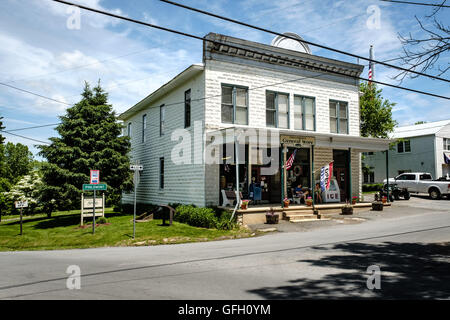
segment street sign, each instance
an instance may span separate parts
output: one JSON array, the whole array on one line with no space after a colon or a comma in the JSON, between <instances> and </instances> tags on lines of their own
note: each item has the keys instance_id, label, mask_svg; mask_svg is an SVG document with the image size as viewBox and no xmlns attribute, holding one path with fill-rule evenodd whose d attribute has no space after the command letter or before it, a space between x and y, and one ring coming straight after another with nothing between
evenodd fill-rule
<instances>
[{"instance_id":1,"label":"street sign","mask_svg":"<svg viewBox=\"0 0 450 320\"><path fill-rule=\"evenodd\" d=\"M15 208L24 208L28 207L28 201L16 201L15 204Z\"/></svg>"},{"instance_id":2,"label":"street sign","mask_svg":"<svg viewBox=\"0 0 450 320\"><path fill-rule=\"evenodd\" d=\"M105 184L83 184L83 191L99 191L99 190L103 191L107 190L107 185Z\"/></svg>"},{"instance_id":3,"label":"street sign","mask_svg":"<svg viewBox=\"0 0 450 320\"><path fill-rule=\"evenodd\" d=\"M143 166L141 165L130 165L130 170L135 171L141 171L143 170Z\"/></svg>"},{"instance_id":4,"label":"street sign","mask_svg":"<svg viewBox=\"0 0 450 320\"><path fill-rule=\"evenodd\" d=\"M100 181L99 174L99 170L90 170L90 184L99 184L99 179Z\"/></svg>"}]
</instances>

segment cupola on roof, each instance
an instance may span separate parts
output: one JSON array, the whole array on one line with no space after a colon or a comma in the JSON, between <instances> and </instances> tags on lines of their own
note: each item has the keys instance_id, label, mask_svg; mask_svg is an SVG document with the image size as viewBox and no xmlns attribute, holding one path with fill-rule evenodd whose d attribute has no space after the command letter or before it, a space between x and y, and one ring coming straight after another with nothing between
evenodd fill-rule
<instances>
[{"instance_id":1,"label":"cupola on roof","mask_svg":"<svg viewBox=\"0 0 450 320\"><path fill-rule=\"evenodd\" d=\"M290 32L286 32L282 34L289 37L278 36L273 39L271 43L272 46L278 47L295 51L311 54L311 50L307 44L303 42L303 38L302 38L297 34ZM299 40L290 39L295 38Z\"/></svg>"}]
</instances>

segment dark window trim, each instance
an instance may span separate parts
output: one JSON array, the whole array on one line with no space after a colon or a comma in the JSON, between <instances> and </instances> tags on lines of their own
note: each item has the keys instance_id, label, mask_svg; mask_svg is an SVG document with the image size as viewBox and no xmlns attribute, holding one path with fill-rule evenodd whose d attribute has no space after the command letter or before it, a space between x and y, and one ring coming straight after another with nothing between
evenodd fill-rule
<instances>
[{"instance_id":1,"label":"dark window trim","mask_svg":"<svg viewBox=\"0 0 450 320\"><path fill-rule=\"evenodd\" d=\"M286 92L276 91L270 90L266 90L266 98L268 93L271 93L275 95L275 102L274 100L275 108L275 128L279 128L279 119L278 100L278 95L286 95L287 97L287 128L281 128L282 129L290 129L290 112L291 114L290 105L290 94ZM267 109L267 101L266 103L266 111ZM266 120L266 128L267 126L267 118Z\"/></svg>"},{"instance_id":2,"label":"dark window trim","mask_svg":"<svg viewBox=\"0 0 450 320\"><path fill-rule=\"evenodd\" d=\"M185 115L184 127L187 128L191 126L191 100L192 98L191 93L191 89L189 89L185 91L185 109L184 115ZM188 93L189 95L189 99L186 98L187 96Z\"/></svg>"},{"instance_id":3,"label":"dark window trim","mask_svg":"<svg viewBox=\"0 0 450 320\"><path fill-rule=\"evenodd\" d=\"M164 157L160 157L159 162L159 189L164 189L164 180L165 168Z\"/></svg>"},{"instance_id":4,"label":"dark window trim","mask_svg":"<svg viewBox=\"0 0 450 320\"><path fill-rule=\"evenodd\" d=\"M127 125L127 134L131 139L132 127L131 123L130 121Z\"/></svg>"},{"instance_id":5,"label":"dark window trim","mask_svg":"<svg viewBox=\"0 0 450 320\"><path fill-rule=\"evenodd\" d=\"M163 105L160 105L160 136L162 136L164 135L165 123L165 115L166 111L165 108L165 104L161 104ZM162 110L164 110L164 119L162 118L163 114Z\"/></svg>"},{"instance_id":6,"label":"dark window trim","mask_svg":"<svg viewBox=\"0 0 450 320\"><path fill-rule=\"evenodd\" d=\"M146 124L147 118L147 114L144 114L142 117L142 143L145 143L146 141L146 132L147 122Z\"/></svg>"},{"instance_id":7,"label":"dark window trim","mask_svg":"<svg viewBox=\"0 0 450 320\"><path fill-rule=\"evenodd\" d=\"M294 124L293 129L296 130L312 131L316 131L316 97L304 95L294 94L294 104L293 102L294 108ZM306 129L305 114L306 107L305 106L305 98L308 98L313 100L313 130ZM302 129L296 129L295 126L295 99L296 97L301 98L301 107L302 125Z\"/></svg>"}]
</instances>

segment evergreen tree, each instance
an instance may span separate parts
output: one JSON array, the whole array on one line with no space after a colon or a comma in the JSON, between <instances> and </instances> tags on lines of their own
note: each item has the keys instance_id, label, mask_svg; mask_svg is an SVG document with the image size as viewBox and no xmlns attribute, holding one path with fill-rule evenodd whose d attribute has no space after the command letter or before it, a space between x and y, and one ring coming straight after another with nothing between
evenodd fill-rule
<instances>
[{"instance_id":1,"label":"evergreen tree","mask_svg":"<svg viewBox=\"0 0 450 320\"><path fill-rule=\"evenodd\" d=\"M360 90L363 94L360 99L360 126L361 136L365 137L384 138L388 138L389 133L393 131L397 123L392 117L392 109L395 104L390 102L381 96L382 89L377 89L376 84L369 84L363 81L360 85Z\"/></svg>"},{"instance_id":2,"label":"evergreen tree","mask_svg":"<svg viewBox=\"0 0 450 320\"><path fill-rule=\"evenodd\" d=\"M49 216L54 209L65 210L80 207L82 185L89 183L89 174L91 169L100 170L100 182L108 184L107 199L108 204L114 204L119 203L122 191L132 190L132 175L129 169L130 163L128 154L130 150L130 144L129 137L121 136L122 125L117 122L115 113L111 105L107 104L108 95L102 89L100 83L92 90L87 82L85 86L81 101L67 110L65 115L60 117L61 123L56 129L60 136L50 138L51 144L47 146L40 146L40 154L48 160L41 166L43 186L41 192L40 201Z\"/></svg>"},{"instance_id":3,"label":"evergreen tree","mask_svg":"<svg viewBox=\"0 0 450 320\"><path fill-rule=\"evenodd\" d=\"M3 123L2 121L3 117L0 117L0 145L3 145L5 138L2 136L1 131L5 129L4 125L3 127Z\"/></svg>"}]
</instances>

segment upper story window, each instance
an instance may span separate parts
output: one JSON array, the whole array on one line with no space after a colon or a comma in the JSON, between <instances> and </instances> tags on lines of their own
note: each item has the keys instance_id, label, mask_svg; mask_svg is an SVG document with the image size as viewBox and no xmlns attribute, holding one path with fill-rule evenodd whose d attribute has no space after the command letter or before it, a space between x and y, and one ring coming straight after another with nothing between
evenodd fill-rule
<instances>
[{"instance_id":1,"label":"upper story window","mask_svg":"<svg viewBox=\"0 0 450 320\"><path fill-rule=\"evenodd\" d=\"M191 126L191 91L190 89L185 92L185 125L184 123L185 128L187 128Z\"/></svg>"},{"instance_id":2,"label":"upper story window","mask_svg":"<svg viewBox=\"0 0 450 320\"><path fill-rule=\"evenodd\" d=\"M268 127L285 128L289 128L289 95L275 92L267 91L266 94L266 124Z\"/></svg>"},{"instance_id":3,"label":"upper story window","mask_svg":"<svg viewBox=\"0 0 450 320\"><path fill-rule=\"evenodd\" d=\"M131 123L132 122L128 123L127 128L127 136L131 137Z\"/></svg>"},{"instance_id":4,"label":"upper story window","mask_svg":"<svg viewBox=\"0 0 450 320\"><path fill-rule=\"evenodd\" d=\"M330 105L329 109L330 113L330 133L348 134L348 102L336 101L330 100Z\"/></svg>"},{"instance_id":5,"label":"upper story window","mask_svg":"<svg viewBox=\"0 0 450 320\"><path fill-rule=\"evenodd\" d=\"M315 131L315 99L310 97L298 96L294 96L294 129L301 130L306 130Z\"/></svg>"},{"instance_id":6,"label":"upper story window","mask_svg":"<svg viewBox=\"0 0 450 320\"><path fill-rule=\"evenodd\" d=\"M162 136L164 135L165 123L165 105L161 105L160 108L160 136Z\"/></svg>"},{"instance_id":7,"label":"upper story window","mask_svg":"<svg viewBox=\"0 0 450 320\"><path fill-rule=\"evenodd\" d=\"M399 142L397 145L397 151L398 153L411 152L411 149L410 140L406 140Z\"/></svg>"},{"instance_id":8,"label":"upper story window","mask_svg":"<svg viewBox=\"0 0 450 320\"><path fill-rule=\"evenodd\" d=\"M142 142L145 143L146 141L146 136L147 120L147 116L146 114L142 116Z\"/></svg>"},{"instance_id":9,"label":"upper story window","mask_svg":"<svg viewBox=\"0 0 450 320\"><path fill-rule=\"evenodd\" d=\"M226 85L222 85L222 94L221 115L221 119L222 123L226 123L246 125L248 124L248 89L243 87L232 86Z\"/></svg>"},{"instance_id":10,"label":"upper story window","mask_svg":"<svg viewBox=\"0 0 450 320\"><path fill-rule=\"evenodd\" d=\"M443 141L443 149L447 151L450 151L450 138L444 138Z\"/></svg>"}]
</instances>

